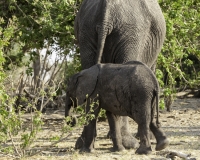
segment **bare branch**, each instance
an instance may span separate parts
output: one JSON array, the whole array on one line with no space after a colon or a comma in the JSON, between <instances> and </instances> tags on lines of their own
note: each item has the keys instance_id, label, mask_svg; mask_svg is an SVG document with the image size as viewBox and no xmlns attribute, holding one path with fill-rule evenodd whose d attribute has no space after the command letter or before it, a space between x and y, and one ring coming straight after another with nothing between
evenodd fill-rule
<instances>
[{"instance_id":1,"label":"bare branch","mask_svg":"<svg viewBox=\"0 0 200 160\"><path fill-rule=\"evenodd\" d=\"M45 68L46 70L47 61L46 63L48 56L48 54L46 52L44 59L43 65L40 73L41 77L44 73ZM48 52L49 46L48 44L47 50ZM44 79L44 78L43 77L43 79Z\"/></svg>"},{"instance_id":2,"label":"bare branch","mask_svg":"<svg viewBox=\"0 0 200 160\"><path fill-rule=\"evenodd\" d=\"M177 68L172 65L170 65L172 68L179 72L184 81L189 84L189 83L182 73L180 69Z\"/></svg>"},{"instance_id":3,"label":"bare branch","mask_svg":"<svg viewBox=\"0 0 200 160\"><path fill-rule=\"evenodd\" d=\"M24 88L24 92L28 95L27 96L33 99L37 97L36 96L31 94L25 89Z\"/></svg>"},{"instance_id":4,"label":"bare branch","mask_svg":"<svg viewBox=\"0 0 200 160\"><path fill-rule=\"evenodd\" d=\"M55 78L62 68L65 61L66 55L65 56L62 61L60 66L56 72L53 76L52 79L56 79Z\"/></svg>"},{"instance_id":5,"label":"bare branch","mask_svg":"<svg viewBox=\"0 0 200 160\"><path fill-rule=\"evenodd\" d=\"M12 134L11 134L9 130L8 134L11 140L11 141L16 153L20 156L18 157L22 157L23 155L23 153L19 153L19 152L13 140Z\"/></svg>"}]
</instances>

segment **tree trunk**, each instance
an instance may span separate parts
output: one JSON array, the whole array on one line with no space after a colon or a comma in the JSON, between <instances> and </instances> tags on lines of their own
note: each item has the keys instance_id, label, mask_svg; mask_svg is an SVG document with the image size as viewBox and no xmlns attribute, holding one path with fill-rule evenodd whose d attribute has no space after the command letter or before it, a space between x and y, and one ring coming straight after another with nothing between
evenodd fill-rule
<instances>
[{"instance_id":1,"label":"tree trunk","mask_svg":"<svg viewBox=\"0 0 200 160\"><path fill-rule=\"evenodd\" d=\"M38 88L40 85L40 71L41 67L40 56L40 52L41 51L37 50L37 54L38 54L35 58L33 62L34 76L34 84L35 88Z\"/></svg>"}]
</instances>

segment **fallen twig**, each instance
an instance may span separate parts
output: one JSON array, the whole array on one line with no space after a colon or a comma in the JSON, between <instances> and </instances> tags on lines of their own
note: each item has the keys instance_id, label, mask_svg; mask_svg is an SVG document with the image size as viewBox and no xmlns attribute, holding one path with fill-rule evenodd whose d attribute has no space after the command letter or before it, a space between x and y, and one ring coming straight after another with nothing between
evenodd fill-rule
<instances>
[{"instance_id":1,"label":"fallen twig","mask_svg":"<svg viewBox=\"0 0 200 160\"><path fill-rule=\"evenodd\" d=\"M196 158L191 158L191 156L190 158L191 154L187 154L180 152L176 151L172 151L168 154L167 154L166 158L172 158L172 159L176 157L178 157L182 158L186 160L196 160Z\"/></svg>"},{"instance_id":2,"label":"fallen twig","mask_svg":"<svg viewBox=\"0 0 200 160\"><path fill-rule=\"evenodd\" d=\"M63 138L55 142L50 145L45 147L44 149L37 152L31 155L28 155L31 157L38 154L42 152L51 146L55 146L53 145L57 144L62 141L67 139L68 137L72 135L72 133L70 133L70 134ZM61 137L62 137L62 136L61 135Z\"/></svg>"}]
</instances>

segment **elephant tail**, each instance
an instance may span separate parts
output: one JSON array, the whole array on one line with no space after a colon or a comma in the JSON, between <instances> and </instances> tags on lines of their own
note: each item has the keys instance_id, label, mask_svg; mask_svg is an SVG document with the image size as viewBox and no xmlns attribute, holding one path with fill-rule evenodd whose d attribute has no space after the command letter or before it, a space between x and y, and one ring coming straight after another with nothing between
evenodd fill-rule
<instances>
[{"instance_id":1,"label":"elephant tail","mask_svg":"<svg viewBox=\"0 0 200 160\"><path fill-rule=\"evenodd\" d=\"M98 13L101 13L99 20L99 22L96 26L96 30L98 35L97 50L96 61L97 64L101 63L103 54L104 47L105 45L106 37L111 33L112 29L111 21L110 8L111 10L110 6L113 6L109 4L110 2L106 0L102 0L99 9L102 10Z\"/></svg>"},{"instance_id":2,"label":"elephant tail","mask_svg":"<svg viewBox=\"0 0 200 160\"><path fill-rule=\"evenodd\" d=\"M98 25L97 26L98 38L97 51L96 60L96 64L97 64L101 63L102 59L103 53L105 42L107 35L106 33L108 32L106 31L107 29L102 26Z\"/></svg>"},{"instance_id":3,"label":"elephant tail","mask_svg":"<svg viewBox=\"0 0 200 160\"><path fill-rule=\"evenodd\" d=\"M157 111L156 119L156 123L158 128L160 128L161 125L159 121L159 91L157 90L153 90L155 91L156 101L156 113Z\"/></svg>"}]
</instances>

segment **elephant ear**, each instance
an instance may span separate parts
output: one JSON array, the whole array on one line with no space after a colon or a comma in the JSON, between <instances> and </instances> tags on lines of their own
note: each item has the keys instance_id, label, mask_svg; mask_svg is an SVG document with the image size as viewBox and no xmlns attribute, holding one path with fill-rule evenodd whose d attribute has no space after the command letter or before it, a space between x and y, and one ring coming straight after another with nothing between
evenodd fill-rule
<instances>
[{"instance_id":1,"label":"elephant ear","mask_svg":"<svg viewBox=\"0 0 200 160\"><path fill-rule=\"evenodd\" d=\"M96 65L88 69L86 69L80 72L78 79L76 83L77 84L76 91L76 98L78 98L78 104L82 104L86 99L86 96L90 96L89 97L95 92L97 83L98 81L99 67Z\"/></svg>"}]
</instances>

